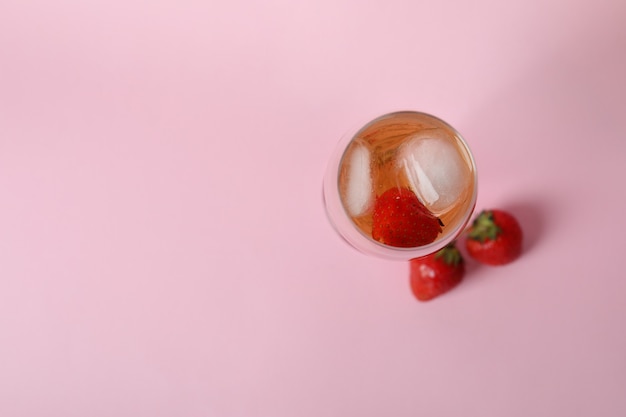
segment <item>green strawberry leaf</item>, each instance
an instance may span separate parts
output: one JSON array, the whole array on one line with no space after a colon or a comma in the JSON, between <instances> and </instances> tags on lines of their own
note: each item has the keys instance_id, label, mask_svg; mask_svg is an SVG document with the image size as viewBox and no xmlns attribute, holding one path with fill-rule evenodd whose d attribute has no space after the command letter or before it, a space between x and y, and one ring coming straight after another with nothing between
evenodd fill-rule
<instances>
[{"instance_id":1,"label":"green strawberry leaf","mask_svg":"<svg viewBox=\"0 0 626 417\"><path fill-rule=\"evenodd\" d=\"M442 259L444 263L452 266L456 266L462 262L463 260L462 256L460 252L456 247L454 241L438 251L435 255L435 259Z\"/></svg>"},{"instance_id":2,"label":"green strawberry leaf","mask_svg":"<svg viewBox=\"0 0 626 417\"><path fill-rule=\"evenodd\" d=\"M486 240L495 240L501 232L501 228L494 222L492 211L484 210L476 217L467 236L471 239L480 241L482 244Z\"/></svg>"}]
</instances>

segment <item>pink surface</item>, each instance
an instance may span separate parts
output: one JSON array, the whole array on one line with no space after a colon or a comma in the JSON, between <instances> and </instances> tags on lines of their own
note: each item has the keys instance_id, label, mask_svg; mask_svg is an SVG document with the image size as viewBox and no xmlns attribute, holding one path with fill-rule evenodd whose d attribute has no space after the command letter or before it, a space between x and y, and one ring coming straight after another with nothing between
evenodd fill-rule
<instances>
[{"instance_id":1,"label":"pink surface","mask_svg":"<svg viewBox=\"0 0 626 417\"><path fill-rule=\"evenodd\" d=\"M0 5L0 416L152 416L316 416L626 416L626 310L623 265L626 84L626 4L622 1L385 1L224 1L6 1ZM465 282L454 291L427 304L415 301L409 291L407 264L366 257L341 242L326 221L320 197L325 164L341 134L367 118L402 108L432 112L460 130L473 149L479 171L479 207L505 207L518 216L528 235L524 254L516 263L500 268L471 266Z\"/></svg>"}]
</instances>

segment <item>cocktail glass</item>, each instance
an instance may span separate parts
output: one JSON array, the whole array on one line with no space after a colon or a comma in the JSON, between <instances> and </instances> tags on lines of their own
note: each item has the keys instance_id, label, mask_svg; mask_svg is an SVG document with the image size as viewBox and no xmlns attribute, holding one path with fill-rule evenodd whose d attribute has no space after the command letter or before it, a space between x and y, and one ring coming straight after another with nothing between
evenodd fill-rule
<instances>
[{"instance_id":1,"label":"cocktail glass","mask_svg":"<svg viewBox=\"0 0 626 417\"><path fill-rule=\"evenodd\" d=\"M352 246L367 254L395 260L408 260L434 253L456 239L468 223L475 206L477 195L477 177L474 159L466 142L454 128L439 118L425 113L413 111L401 111L380 116L343 137L339 142L329 162L323 185L324 201L329 220L339 234ZM438 219L441 230L432 242L410 247L403 247L387 244L372 235L375 219L374 213L380 195L393 188L410 190L427 210Z\"/></svg>"}]
</instances>

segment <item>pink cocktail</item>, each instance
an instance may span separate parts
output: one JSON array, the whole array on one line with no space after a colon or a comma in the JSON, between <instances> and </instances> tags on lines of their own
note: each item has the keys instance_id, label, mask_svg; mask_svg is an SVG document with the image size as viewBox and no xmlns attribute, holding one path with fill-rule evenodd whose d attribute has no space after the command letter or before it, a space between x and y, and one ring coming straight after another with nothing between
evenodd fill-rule
<instances>
[{"instance_id":1,"label":"pink cocktail","mask_svg":"<svg viewBox=\"0 0 626 417\"><path fill-rule=\"evenodd\" d=\"M458 132L447 123L433 116L421 112L403 111L378 117L342 140L331 160L324 181L324 198L329 219L341 236L356 248L366 253L393 259L407 260L433 253L455 239L464 228L474 209L477 193L477 180L475 164L467 144ZM401 240L396 238L404 233Z\"/></svg>"}]
</instances>

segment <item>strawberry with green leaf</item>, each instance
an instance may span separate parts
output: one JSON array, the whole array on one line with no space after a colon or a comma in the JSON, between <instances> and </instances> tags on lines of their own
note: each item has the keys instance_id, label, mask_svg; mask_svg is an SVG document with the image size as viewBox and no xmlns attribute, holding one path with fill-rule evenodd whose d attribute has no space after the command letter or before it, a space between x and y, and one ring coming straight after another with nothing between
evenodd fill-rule
<instances>
[{"instance_id":1,"label":"strawberry with green leaf","mask_svg":"<svg viewBox=\"0 0 626 417\"><path fill-rule=\"evenodd\" d=\"M492 265L502 265L510 263L516 259L521 255L523 236L522 230L516 218L511 214L504 210L483 210L475 219L468 230L466 236L466 247L468 254L478 261L485 264Z\"/></svg>"},{"instance_id":2,"label":"strawberry with green leaf","mask_svg":"<svg viewBox=\"0 0 626 417\"><path fill-rule=\"evenodd\" d=\"M411 289L415 297L420 301L427 301L439 296L449 291L461 282L465 273L465 264L462 255L453 242L437 252L423 257L410 260L410 283Z\"/></svg>"}]
</instances>

